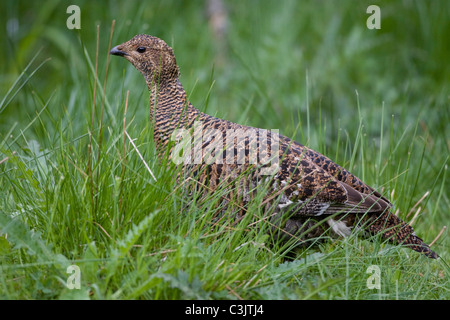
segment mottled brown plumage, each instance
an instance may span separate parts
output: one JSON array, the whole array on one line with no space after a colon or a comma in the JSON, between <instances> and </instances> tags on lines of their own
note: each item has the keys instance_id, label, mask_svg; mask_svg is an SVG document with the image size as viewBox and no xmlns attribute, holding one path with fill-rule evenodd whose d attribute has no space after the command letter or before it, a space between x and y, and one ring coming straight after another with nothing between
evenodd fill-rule
<instances>
[{"instance_id":1,"label":"mottled brown plumage","mask_svg":"<svg viewBox=\"0 0 450 320\"><path fill-rule=\"evenodd\" d=\"M179 141L188 131L193 137L193 145L198 142L199 149L192 148L189 156L182 159L185 170L190 172L211 190L234 179L242 179L232 192L239 193L243 206L251 199L252 190L265 180L271 186L264 201L267 208L275 202L276 208L270 220L276 232L277 237L283 239L295 236L301 243L319 237L328 231L340 236L346 236L354 229L360 229L371 235L379 234L394 243L402 244L431 258L439 257L414 233L413 228L391 213L391 205L387 199L345 169L334 163L326 157L288 138L271 131L244 126L210 116L194 108L188 100L184 89L179 81L179 71L173 51L163 40L149 35L137 35L127 42L113 48L110 53L114 55L122 56L134 65L144 76L150 92L151 119L154 124L154 137L159 153L168 150L174 162L173 145L168 142L172 140ZM262 170L269 168L276 168L271 175L261 175ZM275 156L277 160L275 167L270 166L271 162L265 156ZM263 158L267 161L256 162L253 160ZM320 223L326 218L326 224Z\"/></svg>"}]
</instances>

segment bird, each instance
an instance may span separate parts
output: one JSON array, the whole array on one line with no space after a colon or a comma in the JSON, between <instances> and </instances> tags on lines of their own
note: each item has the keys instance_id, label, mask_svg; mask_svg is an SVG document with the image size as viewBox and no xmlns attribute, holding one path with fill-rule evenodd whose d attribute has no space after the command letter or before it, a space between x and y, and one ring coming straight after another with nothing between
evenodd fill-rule
<instances>
[{"instance_id":1,"label":"bird","mask_svg":"<svg viewBox=\"0 0 450 320\"><path fill-rule=\"evenodd\" d=\"M440 257L416 234L412 227L393 213L393 206L387 198L347 170L320 153L272 130L262 129L238 124L206 114L192 105L180 81L180 72L173 49L161 38L144 34L138 34L129 40L112 48L109 54L124 57L144 76L150 95L150 117L154 131L153 138L160 156L164 153L208 189L214 191L232 181L237 181L237 187L231 190L241 202L243 209L239 216L243 215L255 189L266 182L268 186L261 204L265 211L274 208L269 218L274 237L283 241L294 238L301 246L330 233L333 237L346 237L356 230L363 236L379 236L393 244L407 247L433 259Z\"/></svg>"}]
</instances>

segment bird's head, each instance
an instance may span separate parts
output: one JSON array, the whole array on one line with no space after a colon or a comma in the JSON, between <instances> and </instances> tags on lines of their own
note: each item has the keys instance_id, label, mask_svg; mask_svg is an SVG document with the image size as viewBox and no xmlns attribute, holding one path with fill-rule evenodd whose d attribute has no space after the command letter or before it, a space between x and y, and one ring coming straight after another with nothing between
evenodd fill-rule
<instances>
[{"instance_id":1,"label":"bird's head","mask_svg":"<svg viewBox=\"0 0 450 320\"><path fill-rule=\"evenodd\" d=\"M141 35L137 35L128 41L111 49L110 54L124 57L126 59L134 65L144 76L148 83L162 82L177 79L179 75L179 71L173 51L163 40L153 36L142 34Z\"/></svg>"}]
</instances>

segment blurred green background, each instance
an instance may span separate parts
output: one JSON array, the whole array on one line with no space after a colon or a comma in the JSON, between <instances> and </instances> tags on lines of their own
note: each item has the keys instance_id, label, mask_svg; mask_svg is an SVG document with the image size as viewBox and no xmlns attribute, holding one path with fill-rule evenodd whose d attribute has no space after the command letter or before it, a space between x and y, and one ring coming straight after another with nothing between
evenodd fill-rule
<instances>
[{"instance_id":1,"label":"blurred green background","mask_svg":"<svg viewBox=\"0 0 450 320\"><path fill-rule=\"evenodd\" d=\"M450 1L318 1L251 1L213 0L191 1L23 1L1 0L0 5L0 37L2 52L0 67L0 186L0 211L5 227L19 215L31 232L23 231L25 245L40 234L56 255L61 254L72 259L90 259L95 256L85 243L97 243L100 257L108 257L117 239L122 239L132 224L117 227L109 223L110 215L123 218L114 186L122 175L121 141L126 91L130 91L127 116L128 130L133 137L147 136L149 96L143 77L126 60L108 56L111 23L115 20L112 46L122 43L141 32L162 38L173 48L181 71L181 81L194 105L203 111L234 122L276 130L327 155L385 194L407 222L420 213L415 229L427 242L432 241L449 221L449 195L446 179L450 142ZM15 235L12 229L8 239L0 233L0 250L8 253L6 265L10 268L0 282L8 291L4 297L53 297L61 295L58 286L37 285L55 278L45 264L36 266L43 273L39 281L21 274L22 265L33 265L35 259L7 242ZM134 210L124 210L130 222L137 223L152 210L165 210L164 215L178 217L178 208L172 209L166 195L148 181L139 159L130 150L127 173L130 183L119 184L130 195L126 201ZM197 238L173 238L177 228L172 222L166 230L148 228L149 240L156 232L164 239L139 253L158 267L163 260L158 256L148 258L148 253L168 248L183 255L178 246L193 243L208 257L190 269L191 277L199 275L207 290L215 290L215 269L222 265L222 252L208 242L203 248ZM423 271L412 254L403 278L412 285L403 288L406 297L438 299L449 295L443 274L436 264L422 264L435 273ZM273 291L288 289L285 282L272 286L272 271L278 278L278 268L266 268L267 260L257 261L249 252L237 260L225 243L222 249L236 267L241 283L258 275L262 287L273 288L266 298L286 297ZM97 174L99 207L91 205L86 169L91 167L89 132L94 129L94 163ZM333 292L324 287L323 297L358 297L365 286L365 263L352 267L352 277L364 278L354 291L342 293L342 284L338 283ZM348 258L346 250L339 260L329 260L321 266L327 270L340 269L330 277L348 279ZM103 283L103 266L93 266L91 282L100 286L95 298L111 297L112 289ZM81 11L81 30L71 30L66 27L67 6L77 4ZM381 10L381 30L367 29L367 6L377 4ZM97 26L99 31L98 72L95 121L91 124L95 74ZM139 277L135 282L111 268L117 293L128 280L129 286L142 285ZM433 248L443 257L448 255L448 232L444 232ZM106 70L105 111L102 120L104 143L101 147L98 132ZM166 260L173 275L186 265L176 255ZM234 287L236 280L223 264L224 280L217 288ZM319 289L323 274L314 265L307 275ZM140 147L154 170L156 165L145 139L140 139ZM156 297L186 297L168 293L166 284L162 284ZM155 270L144 264L138 268L145 280ZM387 255L387 265L393 270L398 267L398 260ZM254 297L256 293L243 287L239 292L243 297ZM91 224L91 220L102 224L113 238ZM310 297L311 288L307 287L298 297ZM372 259L371 250L357 254ZM305 282L302 277L292 291ZM135 272L133 261L127 268ZM147 192L144 200L140 192Z\"/></svg>"},{"instance_id":2,"label":"blurred green background","mask_svg":"<svg viewBox=\"0 0 450 320\"><path fill-rule=\"evenodd\" d=\"M364 116L379 129L382 103L387 114L399 115L398 121L413 122L420 116L424 128L448 135L450 66L448 59L450 51L450 3L446 1L314 1L217 1L185 1L139 1L43 1L2 1L0 5L1 19L0 31L3 54L0 72L0 93L4 95L37 52L41 49L33 64L34 68L46 59L51 58L33 76L19 93L0 113L0 132L8 131L13 122L28 123L36 112L35 103L29 101L29 92L34 91L44 102L54 93L52 101L46 110L55 118L64 117L63 108L67 106L70 112L82 113L89 111L83 102L90 95L86 92L74 92L69 89L88 80L93 82L84 58L83 46L95 63L96 25L100 25L99 79L103 82L109 34L112 20L116 20L112 45L122 43L138 33L147 33L161 38L174 48L182 74L181 80L195 105L201 109L213 80L214 84L208 106L208 111L229 119L267 128L287 128L285 134L292 133L299 116L306 113L308 101L314 120L321 110L321 119L328 119L329 133L336 132L338 118L344 129L354 121L357 89ZM115 75L125 69L132 97L139 97L146 89L138 73L124 61L113 59L109 68ZM367 8L372 3L381 7L381 30L369 30L366 26ZM67 6L77 4L81 10L81 31L66 28ZM119 86L110 83L122 81L117 76L109 80L112 92ZM107 98L113 99L115 94L110 91ZM70 101L77 104L70 109Z\"/></svg>"}]
</instances>

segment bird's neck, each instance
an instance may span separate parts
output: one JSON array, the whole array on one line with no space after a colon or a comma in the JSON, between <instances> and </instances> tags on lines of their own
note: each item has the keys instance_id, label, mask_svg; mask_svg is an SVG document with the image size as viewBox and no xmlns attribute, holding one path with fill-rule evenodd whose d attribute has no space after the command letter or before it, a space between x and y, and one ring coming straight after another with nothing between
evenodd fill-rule
<instances>
[{"instance_id":1,"label":"bird's neck","mask_svg":"<svg viewBox=\"0 0 450 320\"><path fill-rule=\"evenodd\" d=\"M168 100L173 100L177 102L186 101L186 94L184 89L178 79L165 80L160 82L146 80L149 89L151 106L153 108L164 106L170 101ZM175 96L177 98L174 100Z\"/></svg>"},{"instance_id":2,"label":"bird's neck","mask_svg":"<svg viewBox=\"0 0 450 320\"><path fill-rule=\"evenodd\" d=\"M200 111L192 106L187 97L185 90L178 79L174 79L156 83L151 83L147 81L150 93L150 117L151 121L154 126L154 138L158 147L166 146L175 129L191 127L196 119L204 115Z\"/></svg>"}]
</instances>

